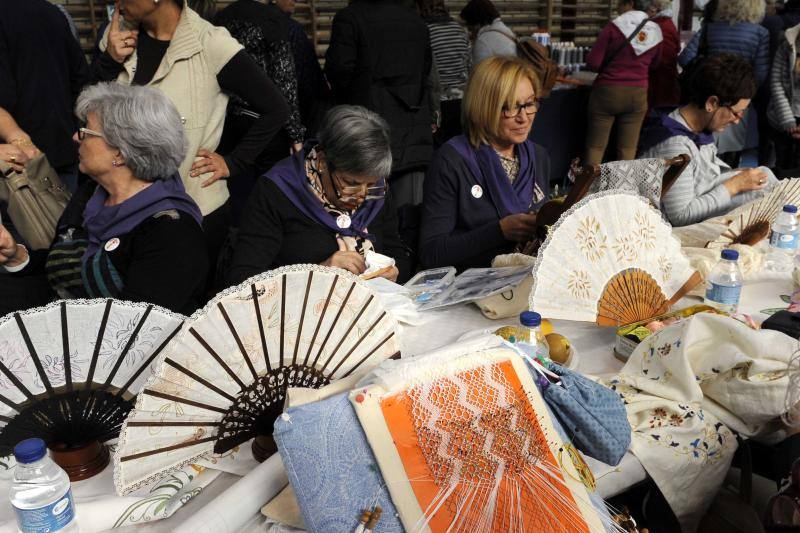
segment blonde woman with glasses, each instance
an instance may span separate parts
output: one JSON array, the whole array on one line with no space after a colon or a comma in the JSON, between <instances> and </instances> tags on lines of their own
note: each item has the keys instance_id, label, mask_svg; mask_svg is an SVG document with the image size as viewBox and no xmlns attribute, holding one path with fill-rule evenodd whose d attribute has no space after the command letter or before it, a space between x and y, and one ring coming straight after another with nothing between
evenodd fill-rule
<instances>
[{"instance_id":1,"label":"blonde woman with glasses","mask_svg":"<svg viewBox=\"0 0 800 533\"><path fill-rule=\"evenodd\" d=\"M528 64L516 58L499 56L484 60L475 67L467 86L463 102L462 121L465 134L453 138L436 153L427 173L424 189L420 245L420 259L424 267L455 266L460 270L472 267L488 267L495 256L513 251L517 245L526 243L533 239L536 231L536 210L545 199L549 189L549 157L545 150L528 139L538 108L539 80Z\"/></svg>"}]
</instances>

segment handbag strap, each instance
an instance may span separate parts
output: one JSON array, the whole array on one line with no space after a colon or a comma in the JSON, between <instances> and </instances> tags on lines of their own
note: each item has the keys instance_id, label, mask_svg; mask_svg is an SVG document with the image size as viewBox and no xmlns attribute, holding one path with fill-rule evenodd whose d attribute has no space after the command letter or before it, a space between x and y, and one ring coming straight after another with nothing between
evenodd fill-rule
<instances>
[{"instance_id":1,"label":"handbag strap","mask_svg":"<svg viewBox=\"0 0 800 533\"><path fill-rule=\"evenodd\" d=\"M624 43L611 52L604 60L597 72L598 76L601 74L616 57L633 39L643 28L650 20L647 16L626 39Z\"/></svg>"}]
</instances>

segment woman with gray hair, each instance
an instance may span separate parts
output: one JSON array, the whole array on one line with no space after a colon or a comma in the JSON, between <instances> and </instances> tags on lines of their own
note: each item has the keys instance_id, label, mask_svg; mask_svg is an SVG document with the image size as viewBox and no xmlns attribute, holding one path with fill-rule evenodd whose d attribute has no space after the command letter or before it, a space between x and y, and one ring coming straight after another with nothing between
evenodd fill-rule
<instances>
[{"instance_id":1,"label":"woman with gray hair","mask_svg":"<svg viewBox=\"0 0 800 533\"><path fill-rule=\"evenodd\" d=\"M102 83L83 90L77 101L76 114L85 125L73 137L79 145L79 169L94 180L83 185L73 197L57 226L57 235L50 249L32 252L16 242L8 231L0 225L0 271L6 271L0 277L0 315L47 302L31 300L29 291L21 292L18 288L30 286L34 277L49 285L50 294L60 298L107 297L154 303L181 313L189 313L199 306L208 266L199 208L185 191L178 170L188 147L180 116L168 98L158 89Z\"/></svg>"},{"instance_id":2,"label":"woman with gray hair","mask_svg":"<svg viewBox=\"0 0 800 533\"><path fill-rule=\"evenodd\" d=\"M396 266L382 275L392 281L407 274L408 252L399 238L395 209L386 184L392 167L391 147L387 122L378 115L361 106L336 106L326 114L317 140L307 141L301 151L277 164L258 182L251 196L240 226L228 279L233 284L267 270L290 264L311 263L342 268L356 274L363 274L367 267L365 257L370 250L394 257Z\"/></svg>"}]
</instances>

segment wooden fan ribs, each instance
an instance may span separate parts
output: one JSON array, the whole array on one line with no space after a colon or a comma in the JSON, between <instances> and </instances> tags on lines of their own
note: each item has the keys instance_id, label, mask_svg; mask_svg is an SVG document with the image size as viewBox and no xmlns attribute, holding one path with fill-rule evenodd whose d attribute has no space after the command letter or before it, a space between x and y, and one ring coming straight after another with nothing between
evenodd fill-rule
<instances>
[{"instance_id":1,"label":"wooden fan ribs","mask_svg":"<svg viewBox=\"0 0 800 533\"><path fill-rule=\"evenodd\" d=\"M320 356L323 352L326 345L334 329L352 294L357 283L352 282L346 294L332 323L329 328L327 333L323 340L314 360L312 367L316 367ZM321 318L320 323L321 325Z\"/></svg>"},{"instance_id":2,"label":"wooden fan ribs","mask_svg":"<svg viewBox=\"0 0 800 533\"><path fill-rule=\"evenodd\" d=\"M239 335L222 303L218 302L217 306L237 345L241 354L251 373L255 380L258 376L253 364L243 344Z\"/></svg>"},{"instance_id":3,"label":"wooden fan ribs","mask_svg":"<svg viewBox=\"0 0 800 533\"><path fill-rule=\"evenodd\" d=\"M653 277L645 271L640 269L627 269L612 277L607 284L598 303L598 325L613 325L617 326L634 322L659 314L667 304L667 299L660 287Z\"/></svg>"},{"instance_id":4,"label":"wooden fan ribs","mask_svg":"<svg viewBox=\"0 0 800 533\"><path fill-rule=\"evenodd\" d=\"M69 391L73 390L72 372L71 365L71 355L69 345L69 337L68 322L66 306L66 302L62 302L60 305L61 327L63 351L62 350L63 355L65 379L66 386Z\"/></svg>"},{"instance_id":5,"label":"wooden fan ribs","mask_svg":"<svg viewBox=\"0 0 800 533\"><path fill-rule=\"evenodd\" d=\"M321 312L313 335L309 344L307 352L305 357L304 366L308 366L308 361L309 359L325 316L330 304L336 286L339 279L339 275L336 275L332 282ZM311 366L316 366L317 360L319 357L319 352L316 358Z\"/></svg>"},{"instance_id":6,"label":"wooden fan ribs","mask_svg":"<svg viewBox=\"0 0 800 533\"><path fill-rule=\"evenodd\" d=\"M258 293L255 284L251 284L251 292L259 331L263 354L268 373L272 370L269 358L269 353L266 340L265 330L258 300Z\"/></svg>"},{"instance_id":7,"label":"wooden fan ribs","mask_svg":"<svg viewBox=\"0 0 800 533\"><path fill-rule=\"evenodd\" d=\"M99 329L91 362L84 388L88 390L91 386L96 368L103 339L111 310L112 300L108 300L106 304L104 312Z\"/></svg>"},{"instance_id":8,"label":"wooden fan ribs","mask_svg":"<svg viewBox=\"0 0 800 533\"><path fill-rule=\"evenodd\" d=\"M28 332L19 314L15 312L14 317L24 341L26 347L40 377L49 395L52 395L54 391L31 340Z\"/></svg>"},{"instance_id":9,"label":"wooden fan ribs","mask_svg":"<svg viewBox=\"0 0 800 533\"><path fill-rule=\"evenodd\" d=\"M153 306L149 305L136 325L132 333L123 349L117 359L103 386L106 390L111 384L122 363L127 356L130 350L134 344L140 332L152 310Z\"/></svg>"},{"instance_id":10,"label":"wooden fan ribs","mask_svg":"<svg viewBox=\"0 0 800 533\"><path fill-rule=\"evenodd\" d=\"M309 271L301 312L299 318L298 331L294 347L292 363L294 366L297 362L297 356L302 336L302 332L305 319L305 315L310 291L313 278L313 271Z\"/></svg>"},{"instance_id":11,"label":"wooden fan ribs","mask_svg":"<svg viewBox=\"0 0 800 533\"><path fill-rule=\"evenodd\" d=\"M219 365L237 384L241 390L245 389L246 387L239 377L236 374L207 342L195 329L194 327L190 327L189 331L203 347L214 359Z\"/></svg>"}]
</instances>

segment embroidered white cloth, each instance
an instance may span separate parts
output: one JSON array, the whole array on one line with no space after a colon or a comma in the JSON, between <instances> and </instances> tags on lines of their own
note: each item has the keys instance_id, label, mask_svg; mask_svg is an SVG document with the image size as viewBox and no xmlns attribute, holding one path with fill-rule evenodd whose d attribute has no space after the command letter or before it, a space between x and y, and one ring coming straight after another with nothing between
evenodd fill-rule
<instances>
[{"instance_id":1,"label":"embroidered white cloth","mask_svg":"<svg viewBox=\"0 0 800 533\"><path fill-rule=\"evenodd\" d=\"M649 21L639 30L638 34L631 39L628 44L632 47L636 55L641 55L656 46L663 41L662 33L660 28L656 23ZM612 22L623 34L627 38L634 32L641 22L647 18L647 14L641 11L631 10L617 17Z\"/></svg>"},{"instance_id":2,"label":"embroidered white cloth","mask_svg":"<svg viewBox=\"0 0 800 533\"><path fill-rule=\"evenodd\" d=\"M764 437L775 432L774 422L785 410L785 398L789 380L789 362L798 345L797 341L779 332L765 330L755 331L735 320L717 315L701 314L649 337L639 345L619 374L604 382L619 393L625 402L633 434L631 449L663 493L681 523L683 531L693 532L721 486L737 446L733 430L745 437Z\"/></svg>"}]
</instances>

